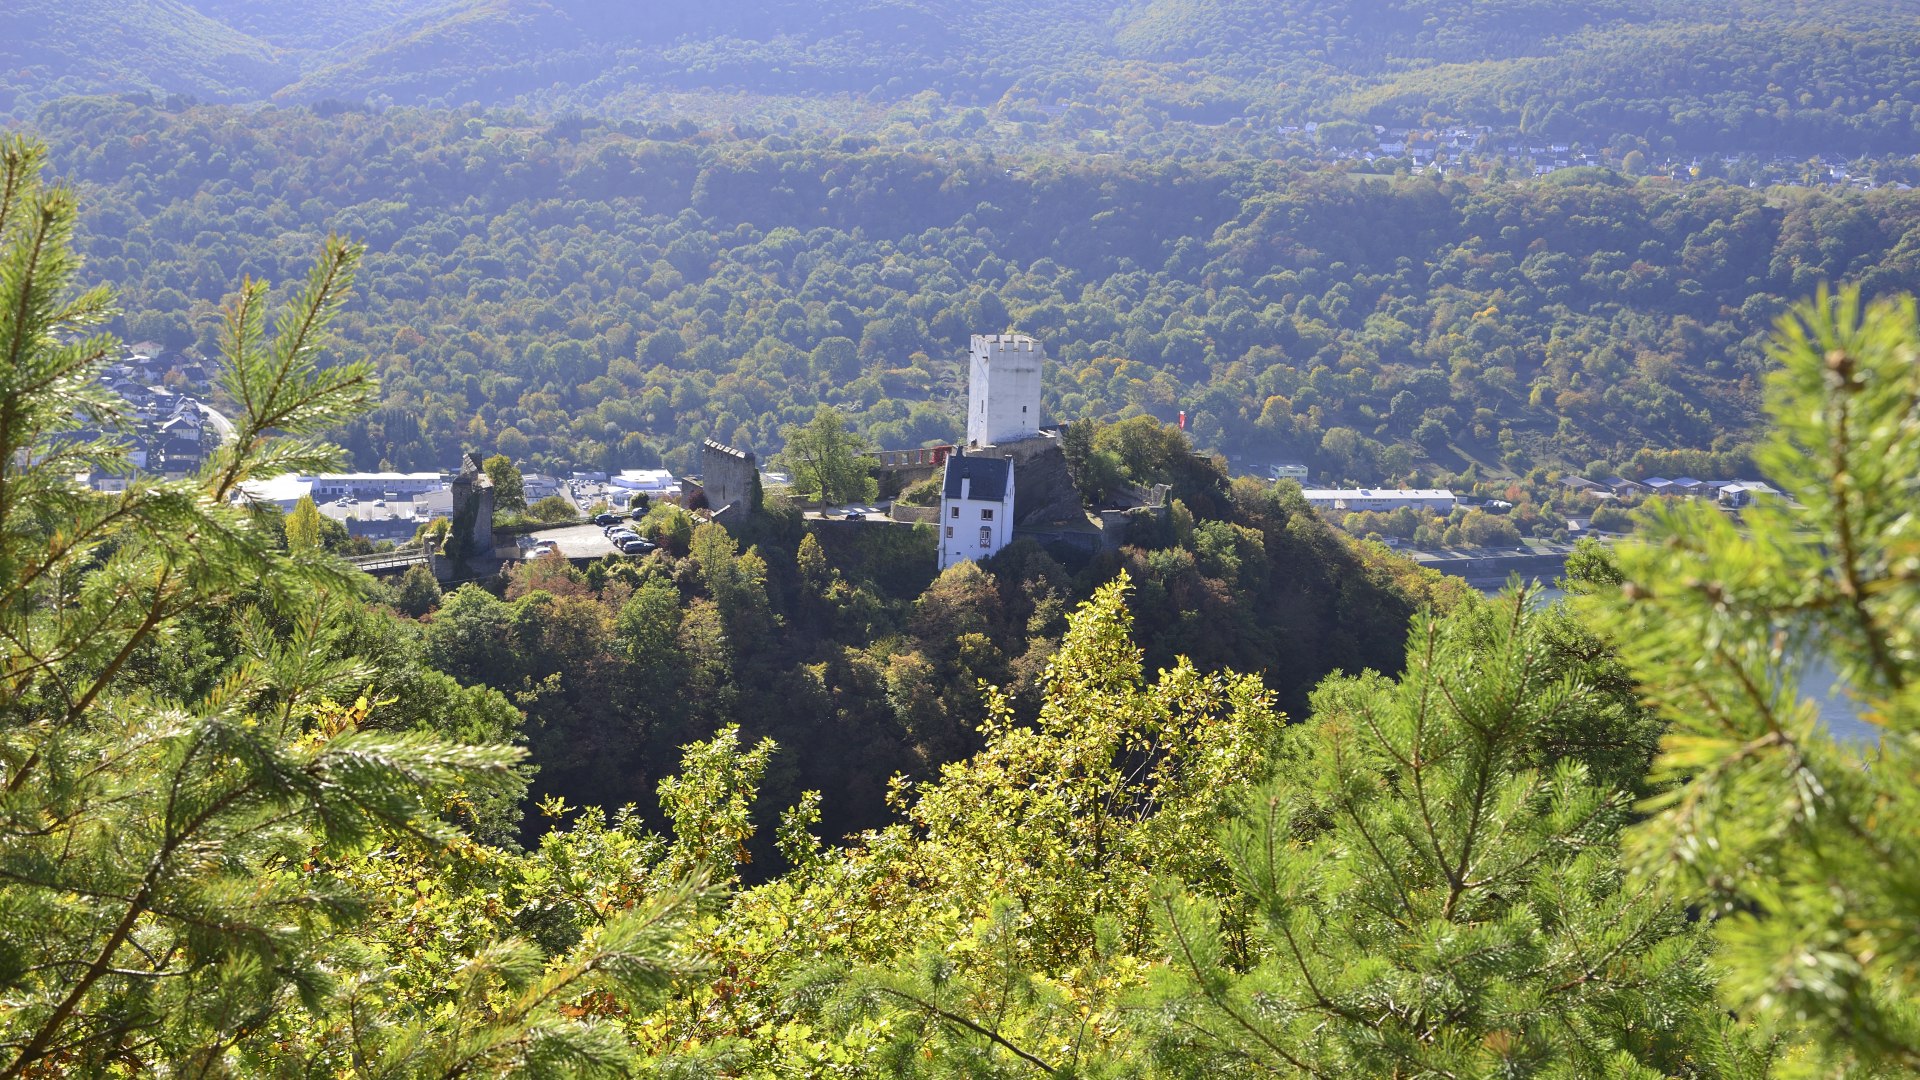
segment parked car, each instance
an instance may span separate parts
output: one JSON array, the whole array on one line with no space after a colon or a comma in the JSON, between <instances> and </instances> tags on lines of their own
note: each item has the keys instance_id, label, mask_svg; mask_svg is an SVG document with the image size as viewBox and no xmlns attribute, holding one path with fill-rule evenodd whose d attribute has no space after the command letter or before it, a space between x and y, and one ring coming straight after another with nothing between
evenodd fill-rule
<instances>
[{"instance_id":1,"label":"parked car","mask_svg":"<svg viewBox=\"0 0 1920 1080\"><path fill-rule=\"evenodd\" d=\"M632 540L641 539L638 534L631 530L621 529L613 532L608 535L608 539L616 545Z\"/></svg>"},{"instance_id":2,"label":"parked car","mask_svg":"<svg viewBox=\"0 0 1920 1080\"><path fill-rule=\"evenodd\" d=\"M622 553L630 555L642 555L656 550L657 545L650 541L638 538L623 541L619 546Z\"/></svg>"},{"instance_id":3,"label":"parked car","mask_svg":"<svg viewBox=\"0 0 1920 1080\"><path fill-rule=\"evenodd\" d=\"M604 527L613 525L623 520L620 516L610 513L603 513L596 515L593 519L593 524Z\"/></svg>"},{"instance_id":4,"label":"parked car","mask_svg":"<svg viewBox=\"0 0 1920 1080\"><path fill-rule=\"evenodd\" d=\"M557 545L552 540L538 542L533 546L530 553L532 557L540 557L553 552L557 551Z\"/></svg>"},{"instance_id":5,"label":"parked car","mask_svg":"<svg viewBox=\"0 0 1920 1080\"><path fill-rule=\"evenodd\" d=\"M845 512L843 516L847 520L864 520L866 516L865 511L855 510L850 510Z\"/></svg>"}]
</instances>

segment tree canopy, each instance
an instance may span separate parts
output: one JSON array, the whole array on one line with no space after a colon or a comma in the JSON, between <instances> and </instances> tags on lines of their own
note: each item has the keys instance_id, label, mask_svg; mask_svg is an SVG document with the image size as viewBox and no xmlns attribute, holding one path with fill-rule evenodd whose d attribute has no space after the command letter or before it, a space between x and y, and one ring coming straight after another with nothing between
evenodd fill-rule
<instances>
[{"instance_id":1,"label":"tree canopy","mask_svg":"<svg viewBox=\"0 0 1920 1080\"><path fill-rule=\"evenodd\" d=\"M1319 483L1524 481L1536 468L1582 470L1597 460L1632 475L1737 477L1758 427L1771 320L1820 281L1858 278L1872 295L1920 288L1913 192L1749 188L1712 179L1683 187L1360 174L1343 168L1198 156L1003 158L968 145L948 150L583 119L577 126L396 108L375 115L283 108L244 116L210 105L169 109L91 98L53 103L35 117L64 174L99 188L78 241L92 268L122 284L121 334L211 356L218 348L212 308L190 302L248 274L287 279L303 269L280 237L342 231L368 242L368 285L337 331L383 371L379 404L336 433L360 469L448 469L468 450L508 455L530 472L665 467L692 474L705 437L772 457L827 404L873 447L898 449L959 441L967 338L984 329L1018 328L1046 342L1051 359L1042 408L1059 421L1187 418L1194 445L1246 463L1303 462Z\"/></svg>"},{"instance_id":2,"label":"tree canopy","mask_svg":"<svg viewBox=\"0 0 1920 1080\"><path fill-rule=\"evenodd\" d=\"M793 425L783 430L784 450L781 459L791 470L793 488L796 493L834 503L873 499L877 491L871 460L865 457L865 441L850 431L845 417L839 410L823 404L805 426Z\"/></svg>"},{"instance_id":3,"label":"tree canopy","mask_svg":"<svg viewBox=\"0 0 1920 1080\"><path fill-rule=\"evenodd\" d=\"M451 998L463 1004L451 1014L368 1006L406 996L406 977L354 933L387 917L388 892L370 887L356 868L382 849L420 859L463 838L443 814L462 791L477 799L514 782L510 747L462 745L428 732L381 730L361 665L329 654L355 590L352 571L308 546L283 550L232 497L254 478L335 467L340 453L313 437L366 405L373 375L364 362L322 363L328 321L340 309L361 251L331 239L268 336L268 287L249 281L225 306L226 389L240 406L235 436L191 479L139 481L108 498L75 486L75 468L124 458L112 439L62 440L58 435L111 410L96 377L114 342L93 331L110 311L109 291L76 289L71 193L39 184L40 149L10 136L0 151L0 517L0 624L6 643L0 711L0 905L8 929L0 957L0 1075L329 1070L360 1059L423 1072L621 1056L604 1023L559 1009L556 994L601 989L634 1003L674 968L663 945L690 912L690 890L662 890L635 912L612 915L555 964L507 932L480 939ZM140 679L130 659L210 607L233 629L236 647L204 690Z\"/></svg>"},{"instance_id":4,"label":"tree canopy","mask_svg":"<svg viewBox=\"0 0 1920 1080\"><path fill-rule=\"evenodd\" d=\"M114 354L112 292L79 285L74 193L42 184L40 146L0 140L0 925L0 1077L129 1074L1080 1076L1898 1076L1920 1069L1915 733L1920 715L1920 305L1870 285L1820 292L1772 325L1754 463L1785 495L1738 508L1652 501L1613 551L1586 544L1567 563L1572 603L1544 606L1526 584L1487 599L1329 528L1292 485L1226 478L1222 462L1146 411L1068 428L1069 468L1103 488L1167 483L1168 513L1117 550L1060 557L1032 539L936 576L927 528L817 529L782 499L729 529L662 501L639 522L664 550L580 567L552 557L444 593L428 575L379 586L331 554L310 502L288 519L243 504L250 482L342 466L328 432L361 432L385 395L348 297L364 251L335 237L291 290L247 277L211 323L236 430L193 475L92 492L76 474L132 471L101 370ZM1449 404L1493 367L1403 364L1381 412L1333 336L1312 372L1260 406L1276 418L1352 396L1381 432L1469 422ZM1446 324L1350 312L1344 280L1295 296L1288 326L1354 320L1390 355ZM871 388L929 386L930 363L880 368L922 317L878 302L852 345ZM787 440L825 495L857 435L828 402ZM1049 258L1006 270L1013 310L1055 318L1079 272ZM1062 402L1159 386L1163 370L1076 358ZM1828 664L1871 728L1868 741L1837 739L1806 679L1815 660ZM675 293L720 257L694 214L658 254ZM1528 398L1591 392L1573 345L1549 336ZM1407 183L1393 195L1503 221L1499 195ZM1214 373L1217 345L1169 308L1157 334ZM1835 202L1780 215L1836 260ZM1376 457L1361 429L1332 423L1312 442L1333 461ZM658 328L630 343L664 373L699 342ZM695 413L722 384L664 375L646 390ZM1576 184L1577 205L1685 208L1636 190ZM805 244L747 227L726 242L773 246L784 274L807 258ZM1482 230L1550 276L1573 271L1504 226ZM1651 388L1675 372L1647 351L1617 360ZM1299 239L1302 219L1270 206L1247 227ZM1518 271L1488 249L1448 271L1469 278ZM1583 273L1624 288L1642 271L1596 255ZM1116 262L1104 287L1169 288ZM401 373L417 400L468 390ZM521 386L544 411L560 412L558 390ZM1506 535L1484 511L1450 527ZM1575 205L1530 188L1521 208ZM810 371L812 354L766 348Z\"/></svg>"}]
</instances>

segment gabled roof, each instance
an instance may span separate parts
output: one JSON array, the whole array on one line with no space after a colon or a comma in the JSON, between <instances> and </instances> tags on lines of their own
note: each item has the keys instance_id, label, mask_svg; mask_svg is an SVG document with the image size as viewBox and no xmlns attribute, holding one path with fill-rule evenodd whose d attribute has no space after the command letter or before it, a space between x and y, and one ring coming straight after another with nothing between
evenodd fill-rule
<instances>
[{"instance_id":1,"label":"gabled roof","mask_svg":"<svg viewBox=\"0 0 1920 1080\"><path fill-rule=\"evenodd\" d=\"M952 456L947 459L943 492L945 498L961 498L962 479L971 480L969 499L1000 502L1005 499L1012 473L1012 461L1006 458Z\"/></svg>"}]
</instances>

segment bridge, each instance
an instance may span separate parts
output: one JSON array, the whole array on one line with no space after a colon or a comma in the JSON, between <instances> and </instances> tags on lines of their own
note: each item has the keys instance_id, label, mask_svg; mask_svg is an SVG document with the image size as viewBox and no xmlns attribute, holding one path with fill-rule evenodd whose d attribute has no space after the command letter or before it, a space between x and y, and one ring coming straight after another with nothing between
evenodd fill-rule
<instances>
[{"instance_id":1,"label":"bridge","mask_svg":"<svg viewBox=\"0 0 1920 1080\"><path fill-rule=\"evenodd\" d=\"M348 557L348 561L361 571L378 576L402 573L412 566L430 566L431 556L425 549L416 548L411 550L403 549L369 555Z\"/></svg>"}]
</instances>

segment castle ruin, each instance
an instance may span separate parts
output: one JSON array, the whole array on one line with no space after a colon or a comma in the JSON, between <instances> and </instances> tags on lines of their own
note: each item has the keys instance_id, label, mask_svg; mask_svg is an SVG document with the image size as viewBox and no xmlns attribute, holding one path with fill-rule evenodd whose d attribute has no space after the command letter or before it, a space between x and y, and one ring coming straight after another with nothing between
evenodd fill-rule
<instances>
[{"instance_id":1,"label":"castle ruin","mask_svg":"<svg viewBox=\"0 0 1920 1080\"><path fill-rule=\"evenodd\" d=\"M446 556L457 565L470 559L491 557L494 550L493 519L495 504L493 485L478 453L468 453L464 458L462 471L452 480L452 519L446 542Z\"/></svg>"},{"instance_id":2,"label":"castle ruin","mask_svg":"<svg viewBox=\"0 0 1920 1080\"><path fill-rule=\"evenodd\" d=\"M744 517L757 510L755 492L758 482L757 457L750 451L741 450L707 438L701 445L701 482L709 508L718 520L724 513L730 517Z\"/></svg>"}]
</instances>

